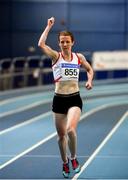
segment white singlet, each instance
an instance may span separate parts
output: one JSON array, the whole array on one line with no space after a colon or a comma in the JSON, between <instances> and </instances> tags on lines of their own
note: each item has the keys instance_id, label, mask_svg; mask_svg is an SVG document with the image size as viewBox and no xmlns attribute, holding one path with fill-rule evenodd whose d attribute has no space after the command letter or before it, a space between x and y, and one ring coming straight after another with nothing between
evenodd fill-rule
<instances>
[{"instance_id":1,"label":"white singlet","mask_svg":"<svg viewBox=\"0 0 128 180\"><path fill-rule=\"evenodd\" d=\"M61 81L74 80L78 81L79 77L79 76L80 60L77 54L76 53L72 53L71 56L71 61L69 62L70 61L65 61L62 55L62 53L59 53L59 57L57 61L56 60L56 64L55 62L52 67L53 71L54 81L56 82Z\"/></svg>"}]
</instances>

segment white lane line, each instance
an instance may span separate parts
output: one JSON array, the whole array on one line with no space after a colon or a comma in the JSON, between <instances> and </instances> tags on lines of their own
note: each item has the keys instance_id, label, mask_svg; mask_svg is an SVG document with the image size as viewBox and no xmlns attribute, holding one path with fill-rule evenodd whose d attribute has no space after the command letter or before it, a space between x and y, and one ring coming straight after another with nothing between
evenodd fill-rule
<instances>
[{"instance_id":1,"label":"white lane line","mask_svg":"<svg viewBox=\"0 0 128 180\"><path fill-rule=\"evenodd\" d=\"M120 159L125 158L123 159L128 158L128 155L105 155L103 156L98 156L95 158L104 159L110 159L108 158L113 159L118 159L116 158ZM24 155L24 157L31 158L50 158L48 157L53 158L60 158L60 155L56 155L49 154L45 155ZM6 157L4 158L9 157L14 157L17 155L15 154L7 154L5 155L0 155L1 158ZM87 155L79 155L78 158L88 158L91 156Z\"/></svg>"},{"instance_id":2,"label":"white lane line","mask_svg":"<svg viewBox=\"0 0 128 180\"><path fill-rule=\"evenodd\" d=\"M57 135L57 133L55 132L53 133L46 138L39 142L33 146L27 149L15 157L5 163L0 166L0 169L2 169L8 165L12 163L16 160L23 156L24 155L30 152L31 151L44 143ZM81 121L86 117L96 112L97 111L101 110L105 108L110 107L110 105L109 103L108 105L106 105L96 108L95 109L90 111L91 112L85 113L81 116L80 121ZM111 105L112 106L117 104L115 104Z\"/></svg>"},{"instance_id":3,"label":"white lane line","mask_svg":"<svg viewBox=\"0 0 128 180\"><path fill-rule=\"evenodd\" d=\"M30 119L31 120L28 120L24 122L11 127L6 129L2 131L0 131L0 135L2 135L9 132L21 127L29 124L39 120L48 116L52 114L52 113L53 112L49 111L45 113Z\"/></svg>"},{"instance_id":4,"label":"white lane line","mask_svg":"<svg viewBox=\"0 0 128 180\"><path fill-rule=\"evenodd\" d=\"M0 171L2 169L13 162L21 157L31 151L39 146L49 140L55 136L56 136L57 133L55 132L53 133L47 137L37 143L33 146L24 151L18 155L8 161L0 166Z\"/></svg>"},{"instance_id":5,"label":"white lane line","mask_svg":"<svg viewBox=\"0 0 128 180\"><path fill-rule=\"evenodd\" d=\"M49 99L42 101L43 100L39 101L38 101L34 103L33 103L30 105L23 106L23 107L8 111L9 112L0 113L0 118L2 118L9 115L23 111L37 106L49 103L51 102L51 98L47 98ZM88 97L91 97L93 95L88 95ZM127 96L125 95L121 95L121 97ZM88 101L91 101L91 99L89 100L88 98ZM83 99L85 96L82 96ZM95 94L97 95L96 92Z\"/></svg>"},{"instance_id":6,"label":"white lane line","mask_svg":"<svg viewBox=\"0 0 128 180\"><path fill-rule=\"evenodd\" d=\"M114 91L118 92L122 92L123 89L123 93L126 89L127 91L128 84L123 84L122 86L121 84L119 88L119 85L109 85L109 87L107 84L107 87L101 86L100 89L101 88L99 93L99 89L98 87L98 90L96 85L92 90L93 91L89 91L88 94L89 95L94 95L97 91L98 93L98 94L101 93L101 91L104 95L104 92L107 92L105 91L110 92ZM32 97L32 98L35 97L44 96L50 93L53 94L54 94L54 92L52 89L51 91L45 92L41 92L29 94L25 95L25 94L21 96L9 98L9 99L2 100L1 105L3 105L9 103L10 103L21 100ZM81 86L80 91L82 92L83 90L85 94L85 88ZM118 88L116 87L118 86Z\"/></svg>"},{"instance_id":7,"label":"white lane line","mask_svg":"<svg viewBox=\"0 0 128 180\"><path fill-rule=\"evenodd\" d=\"M42 92L30 94L20 96L16 97L13 97L2 101L1 104L2 105L10 103L21 100L28 98L33 98L41 96L45 96L50 93L52 94L50 95L54 94L54 91L50 92L52 91L48 92ZM102 93L103 95L106 91L109 92L116 92L114 91L118 92L122 92L123 89L123 92L128 89L124 87L126 86L127 87L128 85L126 85L128 84L124 85L117 89L117 87L112 87L112 89L109 87L102 88L102 86L99 93L99 87L98 89L96 88L92 89L92 91L87 93L89 94L87 95L95 95L95 93L98 94ZM81 93L84 93L85 95L85 90L86 92L85 88L81 87L80 89Z\"/></svg>"},{"instance_id":8,"label":"white lane line","mask_svg":"<svg viewBox=\"0 0 128 180\"><path fill-rule=\"evenodd\" d=\"M29 99L34 97L34 98L38 97L37 98L41 96L41 97L44 96L44 97L48 94L49 96L49 93L53 94L50 92L44 92L40 93L42 92L39 93L29 94L16 97L13 97L2 101L1 104L2 105L9 104L7 103L12 103L16 101L24 100Z\"/></svg>"},{"instance_id":9,"label":"white lane line","mask_svg":"<svg viewBox=\"0 0 128 180\"><path fill-rule=\"evenodd\" d=\"M1 118L14 113L19 113L17 112L23 111L27 109L29 109L38 105L47 103L51 102L51 98L49 98L43 102L41 101L39 101L35 103L31 103L31 105L25 105L24 107L20 107L16 109L8 111L3 113L1 111L0 116ZM26 95L24 95L20 97L16 97L8 100L6 100L2 102L1 101L1 105L4 105L8 103L17 101L32 97L33 98L46 95L48 93L40 93L36 94L32 95L34 94ZM116 92L115 89L107 89L109 90L105 89L101 90L101 92L98 91L100 90L94 89L94 91L90 92L89 91L87 96L90 97L91 97L95 95L104 95L107 90L107 94L110 95L112 92L116 93L121 92L121 87L120 89L116 89ZM81 88L81 95L84 99L85 95L84 95L85 90L84 88ZM123 87L122 86L124 94L126 91L127 93L127 89L126 89ZM83 91L84 89L84 93Z\"/></svg>"},{"instance_id":10,"label":"white lane line","mask_svg":"<svg viewBox=\"0 0 128 180\"><path fill-rule=\"evenodd\" d=\"M91 115L96 112L107 108L110 107L121 105L127 105L128 103L124 101L125 102L117 102L119 103L115 102L111 103L113 102L109 103L107 103L99 106L91 110L90 110L82 115L81 116L82 119L87 117L87 116ZM80 120L81 122L81 119Z\"/></svg>"},{"instance_id":11,"label":"white lane line","mask_svg":"<svg viewBox=\"0 0 128 180\"><path fill-rule=\"evenodd\" d=\"M51 98L46 100L43 101L43 100L33 103L30 105L23 106L23 107L8 111L9 112L5 112L0 114L0 118L2 118L8 115L9 115L23 111L24 111L31 108L38 106L42 104L42 105L48 103L52 102L51 101Z\"/></svg>"},{"instance_id":12,"label":"white lane line","mask_svg":"<svg viewBox=\"0 0 128 180\"><path fill-rule=\"evenodd\" d=\"M2 135L9 132L21 127L27 125L36 121L40 120L40 118L44 118L50 115L52 115L52 113L53 112L49 111L45 113L30 119L24 122L13 126L2 131L0 131L0 135ZM112 103L101 105L98 107L88 111L88 112L85 113L81 115L80 121L84 118L85 118L90 115L98 111L108 107L108 106L112 106L120 104L127 104L127 102L119 102L117 103Z\"/></svg>"},{"instance_id":13,"label":"white lane line","mask_svg":"<svg viewBox=\"0 0 128 180\"><path fill-rule=\"evenodd\" d=\"M50 84L50 85L41 86L43 85L39 86L31 87L27 87L18 89L12 89L1 92L0 91L0 96L6 95L6 96L18 93L18 97L20 92L21 94L22 92L27 93L25 92L29 93L27 92L31 93L36 94L37 91L41 92L39 93L47 91L54 90L54 85Z\"/></svg>"},{"instance_id":14,"label":"white lane line","mask_svg":"<svg viewBox=\"0 0 128 180\"><path fill-rule=\"evenodd\" d=\"M45 142L47 141L42 141L44 140L41 141L30 148L26 150L20 154L8 161L2 165L1 164L0 169L4 168L5 167L13 162L27 153L39 146ZM97 110L92 110L91 112L87 114L87 113L82 115L80 119L81 120L85 118L87 116L96 111ZM55 136L56 134L57 133L53 133L52 136L52 137L50 136L51 137L50 139ZM21 126L26 125L25 123L22 123ZM17 128L20 126L18 124L17 127L14 128L16 129ZM9 131L10 131L14 130L14 129L10 129ZM99 111L99 108L95 108L98 109ZM49 139L50 138L46 139L49 140ZM6 133L5 131L4 133Z\"/></svg>"},{"instance_id":15,"label":"white lane line","mask_svg":"<svg viewBox=\"0 0 128 180\"><path fill-rule=\"evenodd\" d=\"M73 177L72 180L77 180L77 179L88 166L99 152L107 142L112 136L123 122L128 115L128 111L125 112L127 113L125 113L114 127L106 137L98 147L93 153L90 157L85 163L82 167L80 172Z\"/></svg>"}]
</instances>

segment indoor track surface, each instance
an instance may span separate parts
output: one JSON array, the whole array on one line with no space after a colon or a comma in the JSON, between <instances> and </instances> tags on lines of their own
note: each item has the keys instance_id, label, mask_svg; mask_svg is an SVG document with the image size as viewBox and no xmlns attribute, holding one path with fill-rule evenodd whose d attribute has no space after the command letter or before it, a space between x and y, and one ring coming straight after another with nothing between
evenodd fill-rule
<instances>
[{"instance_id":1,"label":"indoor track surface","mask_svg":"<svg viewBox=\"0 0 128 180\"><path fill-rule=\"evenodd\" d=\"M54 94L54 87L52 86L41 87L24 89L2 92L0 94L1 105L0 112L0 179L63 179L62 172L62 160L61 162L57 141L57 137L51 109L52 102L52 98ZM71 169L70 179L103 179L107 180L116 179L128 179L128 83L102 83L96 83L91 91L87 91L84 87L84 82L80 86L80 93L83 100L83 110L77 130L78 140L78 158L82 167L80 173L76 174Z\"/></svg>"}]
</instances>

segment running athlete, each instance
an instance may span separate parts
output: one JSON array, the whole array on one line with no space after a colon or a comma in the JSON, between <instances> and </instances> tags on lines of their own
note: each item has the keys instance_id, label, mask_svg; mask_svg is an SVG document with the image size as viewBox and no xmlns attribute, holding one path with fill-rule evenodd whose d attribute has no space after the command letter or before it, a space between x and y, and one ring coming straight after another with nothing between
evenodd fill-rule
<instances>
[{"instance_id":1,"label":"running athlete","mask_svg":"<svg viewBox=\"0 0 128 180\"><path fill-rule=\"evenodd\" d=\"M80 65L86 70L88 79L85 85L85 87L89 90L92 88L93 72L92 68L85 58L81 53L76 53L72 52L72 48L74 44L74 38L72 33L68 31L63 31L59 33L58 38L58 43L60 48L60 52L58 52L47 45L46 42L49 32L54 24L56 18L52 17L48 19L46 28L44 30L39 40L38 45L43 51L47 55L52 59L52 66L55 84L55 92L53 100L52 109L55 121L55 124L58 136L58 143L61 156L63 163L62 172L64 177L68 179L70 172L69 163L71 159L72 168L77 174L81 168L77 158L77 151L76 153L77 145L77 137L76 130L78 122L79 121L82 109L82 100L80 96L78 82ZM69 147L70 153L70 158L67 154L67 147Z\"/></svg>"}]
</instances>

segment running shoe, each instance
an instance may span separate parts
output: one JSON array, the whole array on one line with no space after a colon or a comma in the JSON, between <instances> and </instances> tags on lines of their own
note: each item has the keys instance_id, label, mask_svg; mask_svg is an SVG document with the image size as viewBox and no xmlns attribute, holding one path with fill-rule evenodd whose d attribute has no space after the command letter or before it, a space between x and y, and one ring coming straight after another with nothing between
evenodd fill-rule
<instances>
[{"instance_id":1,"label":"running shoe","mask_svg":"<svg viewBox=\"0 0 128 180\"><path fill-rule=\"evenodd\" d=\"M80 167L78 160L76 158L71 160L73 171L74 169L75 173L79 173L81 169L81 165Z\"/></svg>"},{"instance_id":2,"label":"running shoe","mask_svg":"<svg viewBox=\"0 0 128 180\"><path fill-rule=\"evenodd\" d=\"M64 178L69 178L70 171L69 164L69 158L67 163L63 163L63 171L62 171Z\"/></svg>"}]
</instances>

